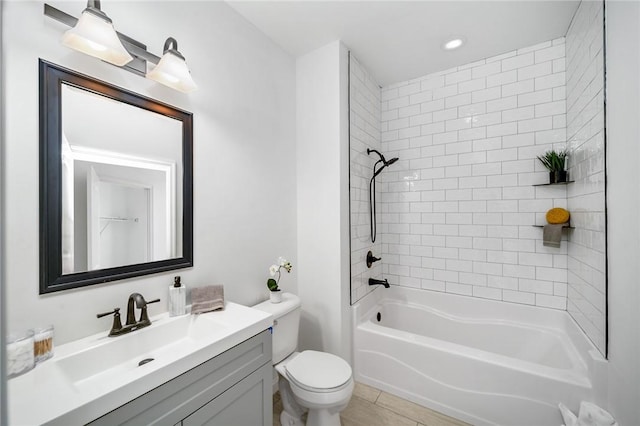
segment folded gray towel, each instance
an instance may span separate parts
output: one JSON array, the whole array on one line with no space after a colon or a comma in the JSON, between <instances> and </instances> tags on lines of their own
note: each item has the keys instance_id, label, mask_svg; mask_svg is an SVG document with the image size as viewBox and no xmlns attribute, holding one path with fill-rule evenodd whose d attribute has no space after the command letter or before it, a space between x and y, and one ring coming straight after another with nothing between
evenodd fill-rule
<instances>
[{"instance_id":1,"label":"folded gray towel","mask_svg":"<svg viewBox=\"0 0 640 426\"><path fill-rule=\"evenodd\" d=\"M224 289L223 285L212 285L210 286L191 288L191 299L192 303L191 314L198 314L218 310L224 310Z\"/></svg>"},{"instance_id":2,"label":"folded gray towel","mask_svg":"<svg viewBox=\"0 0 640 426\"><path fill-rule=\"evenodd\" d=\"M561 244L562 234L562 229L566 224L548 224L543 226L543 246L559 248Z\"/></svg>"}]
</instances>

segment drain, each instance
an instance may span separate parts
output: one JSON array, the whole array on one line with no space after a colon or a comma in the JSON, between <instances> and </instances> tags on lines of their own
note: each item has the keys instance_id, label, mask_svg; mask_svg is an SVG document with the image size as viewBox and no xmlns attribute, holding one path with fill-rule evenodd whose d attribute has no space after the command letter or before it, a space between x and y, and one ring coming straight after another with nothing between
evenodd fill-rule
<instances>
[{"instance_id":1,"label":"drain","mask_svg":"<svg viewBox=\"0 0 640 426\"><path fill-rule=\"evenodd\" d=\"M138 363L138 366L141 366L150 362L154 360L154 358L148 358L143 360Z\"/></svg>"},{"instance_id":2,"label":"drain","mask_svg":"<svg viewBox=\"0 0 640 426\"><path fill-rule=\"evenodd\" d=\"M376 316L378 322L382 321L381 320L381 314L379 311Z\"/></svg>"}]
</instances>

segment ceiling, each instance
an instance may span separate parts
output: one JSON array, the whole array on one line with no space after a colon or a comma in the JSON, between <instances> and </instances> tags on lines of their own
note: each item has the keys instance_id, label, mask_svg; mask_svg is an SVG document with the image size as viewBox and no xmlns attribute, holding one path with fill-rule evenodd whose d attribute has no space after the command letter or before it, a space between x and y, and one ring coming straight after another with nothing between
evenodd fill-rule
<instances>
[{"instance_id":1,"label":"ceiling","mask_svg":"<svg viewBox=\"0 0 640 426\"><path fill-rule=\"evenodd\" d=\"M579 1L391 1L228 1L231 6L286 51L295 56L303 55L339 38L373 75L381 86L418 77L545 41L564 36L578 6ZM463 47L454 51L444 51L440 45L451 36L463 36L468 40Z\"/></svg>"}]
</instances>

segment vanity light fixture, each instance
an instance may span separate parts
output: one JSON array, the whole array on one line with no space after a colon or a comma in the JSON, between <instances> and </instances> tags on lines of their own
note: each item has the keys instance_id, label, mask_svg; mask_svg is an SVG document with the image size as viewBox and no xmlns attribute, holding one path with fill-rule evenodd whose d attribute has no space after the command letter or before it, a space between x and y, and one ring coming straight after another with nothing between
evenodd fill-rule
<instances>
[{"instance_id":1,"label":"vanity light fixture","mask_svg":"<svg viewBox=\"0 0 640 426\"><path fill-rule=\"evenodd\" d=\"M448 50L448 51L457 49L459 48L465 43L466 39L463 37L452 37L444 42L442 45L443 50Z\"/></svg>"},{"instance_id":2,"label":"vanity light fixture","mask_svg":"<svg viewBox=\"0 0 640 426\"><path fill-rule=\"evenodd\" d=\"M195 90L197 87L191 76L191 74L184 57L178 50L178 46L177 42L174 38L170 37L165 42L163 52L163 56L154 68L146 74L146 77L167 86L186 93Z\"/></svg>"},{"instance_id":3,"label":"vanity light fixture","mask_svg":"<svg viewBox=\"0 0 640 426\"><path fill-rule=\"evenodd\" d=\"M123 66L134 59L129 53L120 40L113 26L112 21L100 8L100 0L88 0L87 6L82 13L75 26L63 34L62 42L65 46L103 60L118 66Z\"/></svg>"},{"instance_id":4,"label":"vanity light fixture","mask_svg":"<svg viewBox=\"0 0 640 426\"><path fill-rule=\"evenodd\" d=\"M99 58L120 68L154 80L172 88L186 93L195 90L197 87L192 78L183 56L179 53L176 40L170 36L166 41L162 58L148 51L146 45L114 30L111 19L100 10L100 0L88 0L86 8L79 19L45 3L44 8L44 15L71 27L63 36L63 44L76 50Z\"/></svg>"}]
</instances>

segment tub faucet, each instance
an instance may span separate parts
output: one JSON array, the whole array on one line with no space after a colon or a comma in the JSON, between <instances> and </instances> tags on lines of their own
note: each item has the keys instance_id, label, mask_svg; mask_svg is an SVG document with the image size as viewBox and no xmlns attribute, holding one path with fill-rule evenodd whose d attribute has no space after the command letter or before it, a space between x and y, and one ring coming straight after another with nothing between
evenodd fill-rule
<instances>
[{"instance_id":1,"label":"tub faucet","mask_svg":"<svg viewBox=\"0 0 640 426\"><path fill-rule=\"evenodd\" d=\"M386 288L389 288L390 286L387 280L388 279L380 280L372 278L369 278L369 282L368 280L370 286L375 285L382 285Z\"/></svg>"},{"instance_id":2,"label":"tub faucet","mask_svg":"<svg viewBox=\"0 0 640 426\"><path fill-rule=\"evenodd\" d=\"M374 256L372 252L373 251L368 251L366 259L366 263L368 268L371 268L374 262L380 261L382 259Z\"/></svg>"}]
</instances>

